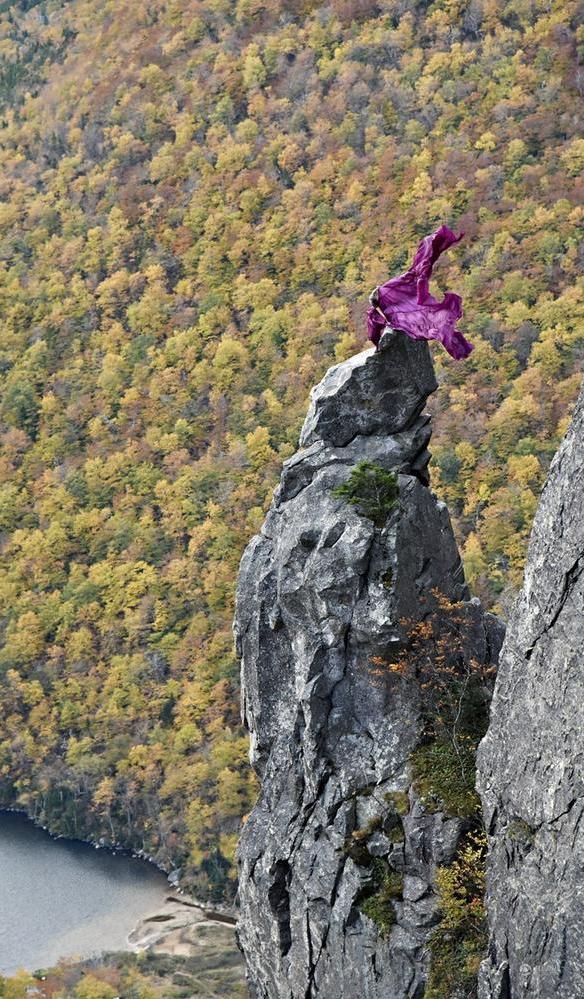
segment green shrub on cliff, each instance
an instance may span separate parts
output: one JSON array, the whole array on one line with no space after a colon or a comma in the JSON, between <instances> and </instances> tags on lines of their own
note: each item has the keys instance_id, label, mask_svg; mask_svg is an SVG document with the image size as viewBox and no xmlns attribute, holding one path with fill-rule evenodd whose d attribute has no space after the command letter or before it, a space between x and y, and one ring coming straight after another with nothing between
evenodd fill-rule
<instances>
[{"instance_id":1,"label":"green shrub on cliff","mask_svg":"<svg viewBox=\"0 0 584 999\"><path fill-rule=\"evenodd\" d=\"M460 736L454 744L451 740L432 739L424 743L412 753L411 762L412 777L415 790L428 811L435 812L441 811L451 816L469 818L477 816L480 811L480 801L475 788L477 741L469 736Z\"/></svg>"},{"instance_id":2,"label":"green shrub on cliff","mask_svg":"<svg viewBox=\"0 0 584 999\"><path fill-rule=\"evenodd\" d=\"M359 906L364 914L374 921L380 930L381 936L387 937L396 920L394 901L402 898L404 881L401 873L392 869L386 861L380 858L375 858L372 862L369 875L369 884Z\"/></svg>"},{"instance_id":3,"label":"green shrub on cliff","mask_svg":"<svg viewBox=\"0 0 584 999\"><path fill-rule=\"evenodd\" d=\"M351 472L347 481L333 490L333 495L339 498L343 498L356 508L361 515L373 521L378 528L382 528L385 524L389 515L397 504L399 496L399 489L397 475L372 462L361 461Z\"/></svg>"},{"instance_id":4,"label":"green shrub on cliff","mask_svg":"<svg viewBox=\"0 0 584 999\"><path fill-rule=\"evenodd\" d=\"M375 675L416 686L424 728L422 740L410 757L413 791L426 809L461 819L464 832L451 863L438 868L435 882L440 919L430 938L431 964L425 999L475 999L478 968L487 942L484 904L486 840L482 824L479 798L475 788L477 746L488 725L489 704L496 671L496 663L479 661L470 655L469 635L473 634L472 610L464 602L451 600L436 589L424 598L427 613L420 621L403 620L404 647L394 663L374 658Z\"/></svg>"},{"instance_id":5,"label":"green shrub on cliff","mask_svg":"<svg viewBox=\"0 0 584 999\"><path fill-rule=\"evenodd\" d=\"M465 999L476 996L477 974L488 940L484 902L485 880L486 837L483 832L470 832L463 841L452 864L437 869L436 882L440 913L440 922L430 938L430 947L432 958L429 978L424 999Z\"/></svg>"}]
</instances>

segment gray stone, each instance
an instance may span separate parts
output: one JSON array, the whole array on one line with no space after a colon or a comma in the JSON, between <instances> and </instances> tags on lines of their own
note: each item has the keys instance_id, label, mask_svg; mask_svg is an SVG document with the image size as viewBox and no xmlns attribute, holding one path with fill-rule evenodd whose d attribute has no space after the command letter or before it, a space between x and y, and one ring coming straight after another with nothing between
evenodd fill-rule
<instances>
[{"instance_id":1,"label":"gray stone","mask_svg":"<svg viewBox=\"0 0 584 999\"><path fill-rule=\"evenodd\" d=\"M375 832L367 839L367 850L371 856L382 858L386 857L392 852L393 844L391 840L384 834L380 832Z\"/></svg>"},{"instance_id":2,"label":"gray stone","mask_svg":"<svg viewBox=\"0 0 584 999\"><path fill-rule=\"evenodd\" d=\"M409 789L409 759L423 732L417 687L396 682L374 666L373 659L391 660L404 642L402 618L418 620L427 612L424 597L435 587L455 601L469 599L447 510L427 488L429 421L422 409L435 383L427 345L394 333L384 336L381 352L367 351L330 370L314 392L299 451L287 464L260 534L251 541L243 557L238 581L235 632L242 670L242 713L251 737L251 760L262 782L260 798L244 826L239 846L240 884L239 938L246 960L253 999L418 999L423 994L429 960L427 943L436 919L435 868L453 857L462 830L460 821L427 813L410 789L410 812L401 819L404 836L390 837L392 806L387 792ZM399 501L381 529L333 492L363 458L398 473ZM360 905L371 879L373 857L385 856L404 879L404 893L395 900L395 924L386 937ZM467 602L468 634L476 658L488 661L500 637L497 625L476 603Z\"/></svg>"},{"instance_id":3,"label":"gray stone","mask_svg":"<svg viewBox=\"0 0 584 999\"><path fill-rule=\"evenodd\" d=\"M580 999L584 994L584 961L582 955L582 928L584 924L584 593L584 398L581 394L569 431L552 463L533 526L528 553L524 585L509 626L502 653L488 732L479 752L479 781L490 845L487 900L491 937L488 958L481 969L480 990L481 999Z\"/></svg>"},{"instance_id":4,"label":"gray stone","mask_svg":"<svg viewBox=\"0 0 584 999\"><path fill-rule=\"evenodd\" d=\"M330 369L320 383L311 391L311 402L300 438L300 446L304 447L319 439L335 446L345 446L357 435L382 434L386 436L406 429L419 414L428 395L436 389L437 385L427 344L421 341L413 342L399 332L389 330L383 335L378 352L371 348Z\"/></svg>"}]
</instances>

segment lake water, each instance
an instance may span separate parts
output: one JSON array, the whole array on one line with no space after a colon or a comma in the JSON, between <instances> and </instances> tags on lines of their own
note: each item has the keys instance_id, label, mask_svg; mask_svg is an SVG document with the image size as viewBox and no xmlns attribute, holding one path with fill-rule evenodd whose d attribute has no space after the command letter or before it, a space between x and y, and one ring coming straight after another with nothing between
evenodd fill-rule
<instances>
[{"instance_id":1,"label":"lake water","mask_svg":"<svg viewBox=\"0 0 584 999\"><path fill-rule=\"evenodd\" d=\"M21 815L0 811L0 974L10 974L19 969L34 970L55 964L60 957L87 957L107 950L126 949L128 935L140 918L157 911L171 890L164 875L149 863L120 854L115 854L73 841L52 839Z\"/></svg>"}]
</instances>

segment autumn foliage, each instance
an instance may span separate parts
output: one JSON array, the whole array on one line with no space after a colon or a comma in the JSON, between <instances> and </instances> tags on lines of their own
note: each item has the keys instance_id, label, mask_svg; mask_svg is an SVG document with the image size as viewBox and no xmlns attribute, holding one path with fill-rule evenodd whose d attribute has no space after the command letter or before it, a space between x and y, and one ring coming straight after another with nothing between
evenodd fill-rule
<instances>
[{"instance_id":1,"label":"autumn foliage","mask_svg":"<svg viewBox=\"0 0 584 999\"><path fill-rule=\"evenodd\" d=\"M0 802L24 808L58 832L124 843L175 867L201 895L230 895L234 888L233 856L239 825L255 796L238 709L238 673L230 636L234 585L241 551L262 520L283 460L294 450L310 387L330 364L364 345L363 316L369 291L406 266L420 238L443 222L467 235L438 276L468 303L462 327L476 347L463 365L435 353L440 389L434 400L433 486L449 504L464 551L468 579L487 602L507 606L521 575L527 536L545 469L564 429L580 382L584 344L581 262L583 145L575 112L583 94L582 33L576 0L439 0L432 2L337 0L327 4L289 0L70 0L0 4Z\"/></svg>"},{"instance_id":2,"label":"autumn foliage","mask_svg":"<svg viewBox=\"0 0 584 999\"><path fill-rule=\"evenodd\" d=\"M473 613L468 604L451 600L438 590L433 590L424 601L428 612L418 621L402 620L404 639L401 653L393 663L376 656L371 669L375 676L390 682L407 683L412 691L418 691L423 727L421 743L411 757L410 766L414 790L428 810L441 812L460 819L463 833L452 862L437 869L435 880L439 920L430 938L431 964L426 993L428 999L476 999L477 972L487 943L486 918L484 905L486 844L478 796L475 789L477 745L486 730L497 663L479 660L473 653Z\"/></svg>"}]
</instances>

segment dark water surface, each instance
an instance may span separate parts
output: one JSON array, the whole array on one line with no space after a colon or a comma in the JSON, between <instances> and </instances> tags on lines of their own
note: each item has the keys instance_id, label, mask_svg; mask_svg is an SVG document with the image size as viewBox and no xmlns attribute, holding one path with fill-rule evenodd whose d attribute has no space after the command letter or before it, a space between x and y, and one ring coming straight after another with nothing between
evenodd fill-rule
<instances>
[{"instance_id":1,"label":"dark water surface","mask_svg":"<svg viewBox=\"0 0 584 999\"><path fill-rule=\"evenodd\" d=\"M128 934L140 918L157 911L170 891L166 877L151 864L120 854L116 855L75 841L54 840L20 814L0 812L0 974L10 974L20 968L34 970L56 963L60 957L86 957L106 950L125 949Z\"/></svg>"}]
</instances>

